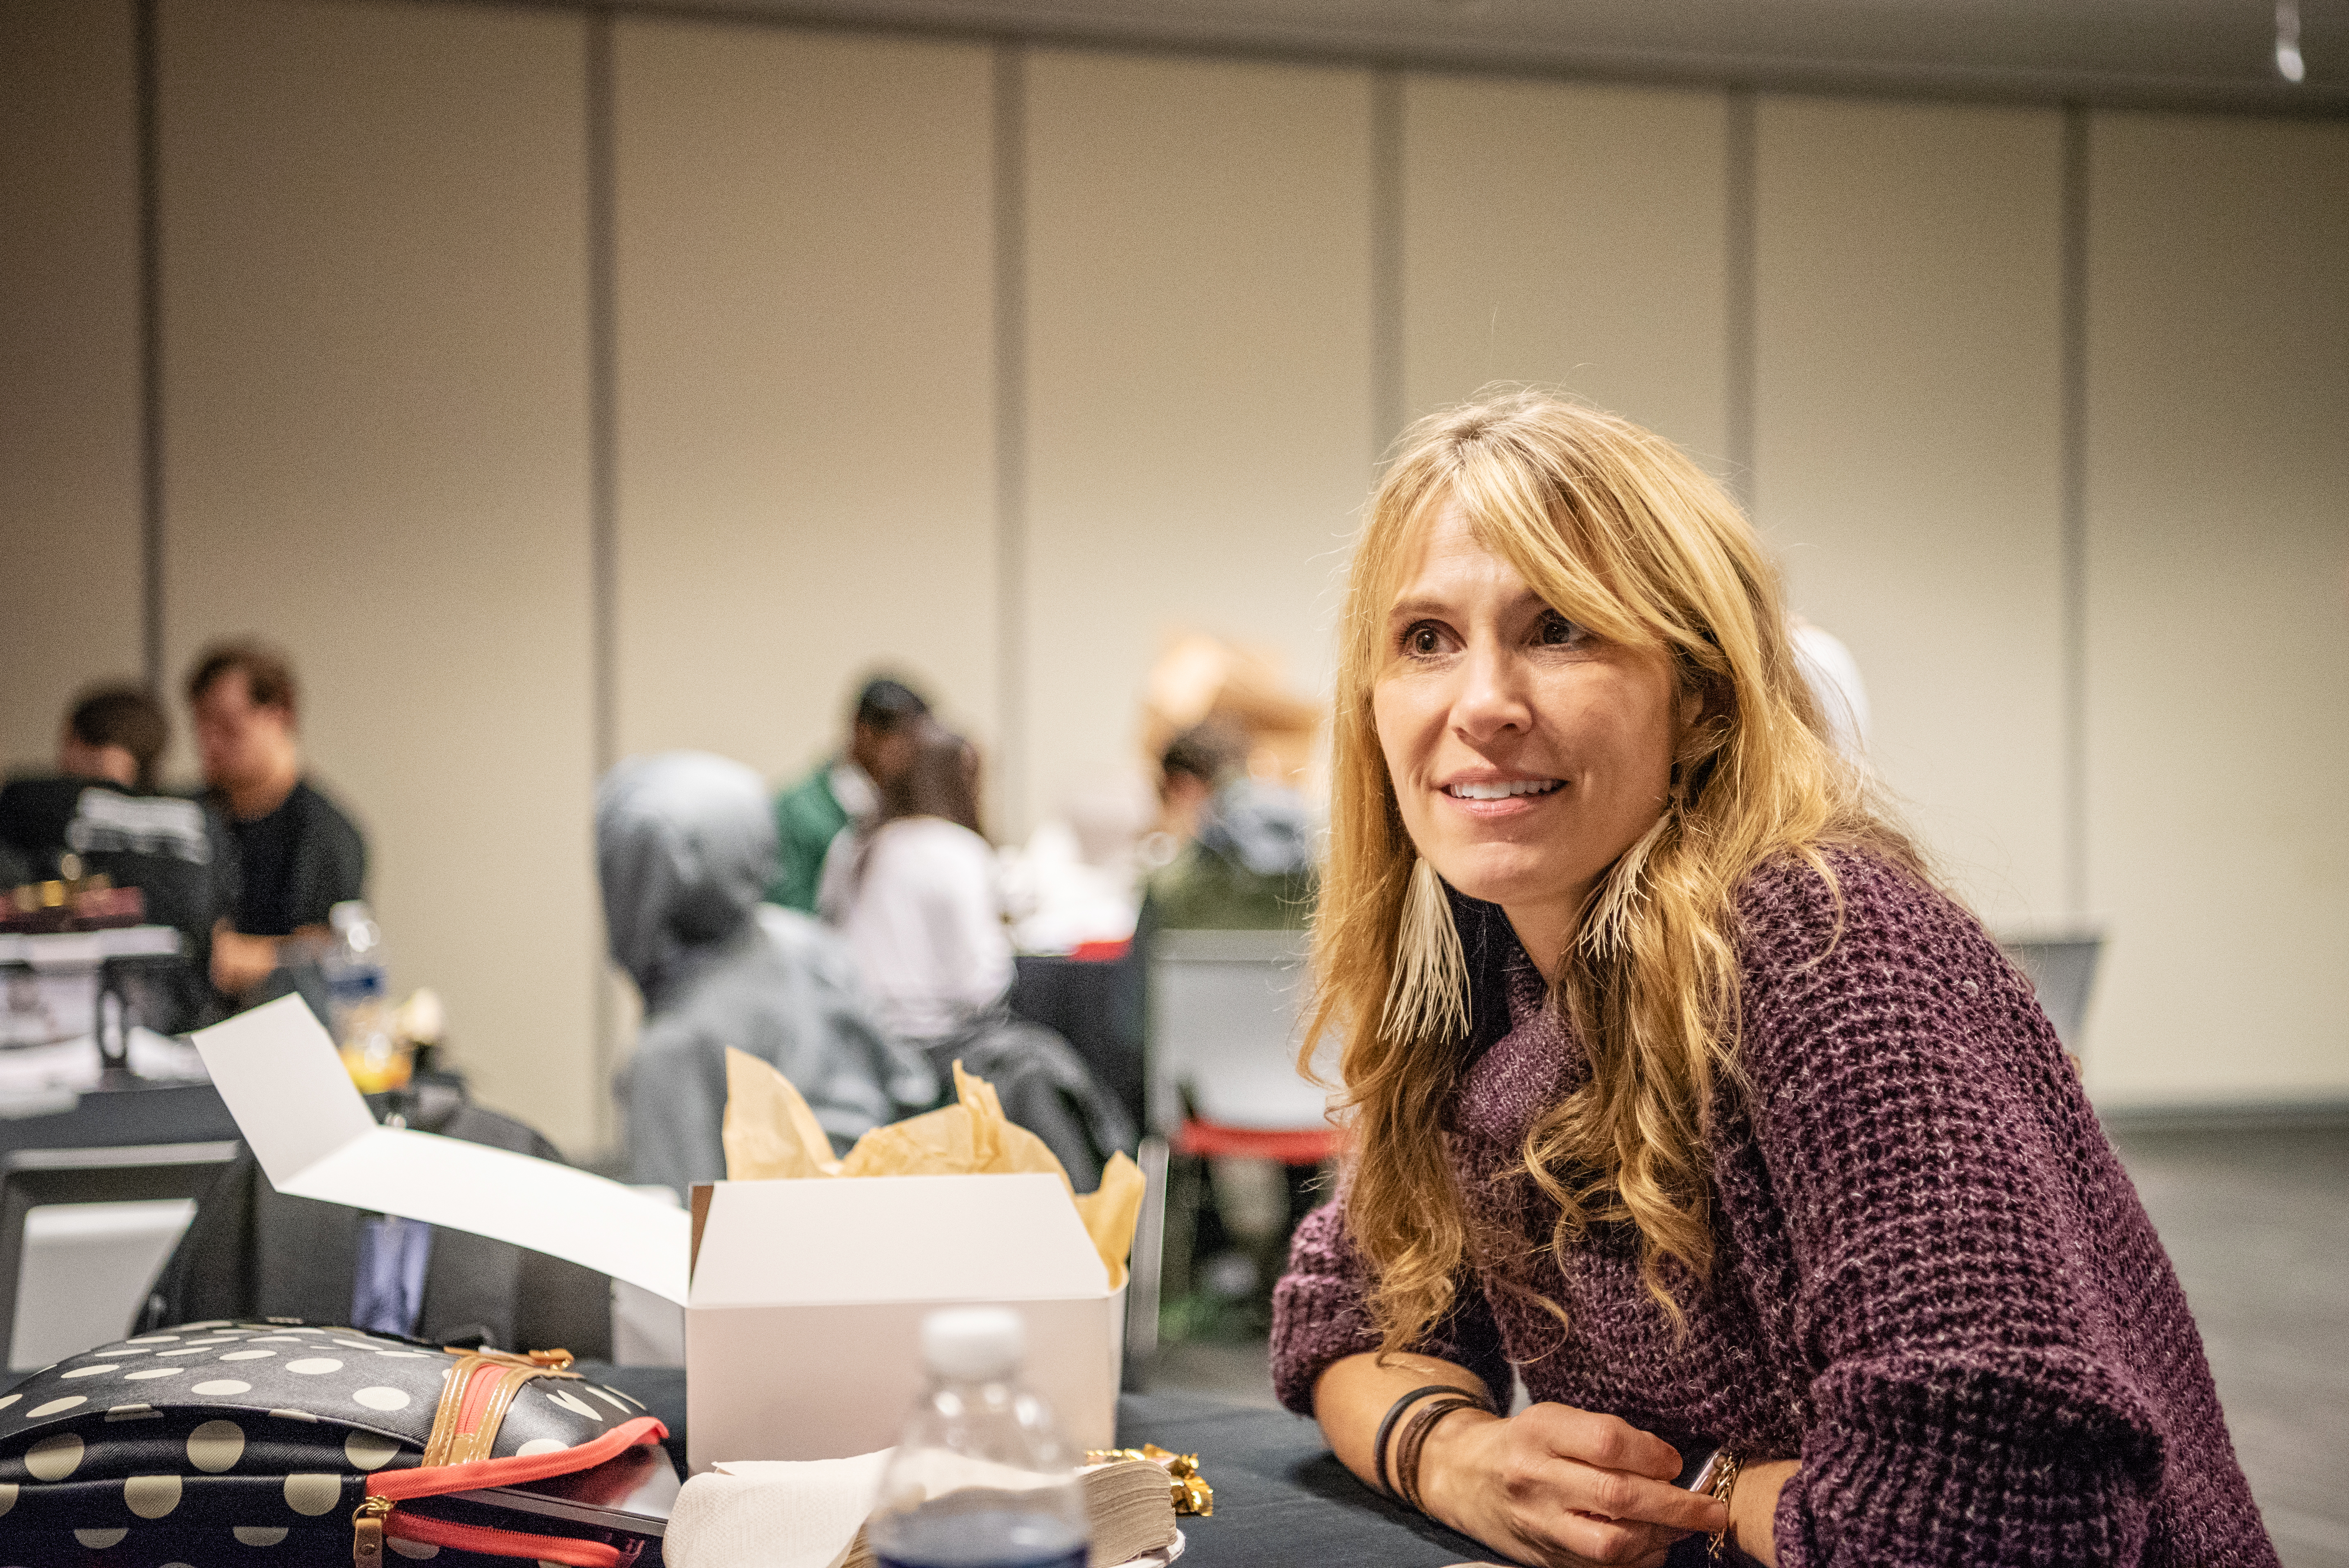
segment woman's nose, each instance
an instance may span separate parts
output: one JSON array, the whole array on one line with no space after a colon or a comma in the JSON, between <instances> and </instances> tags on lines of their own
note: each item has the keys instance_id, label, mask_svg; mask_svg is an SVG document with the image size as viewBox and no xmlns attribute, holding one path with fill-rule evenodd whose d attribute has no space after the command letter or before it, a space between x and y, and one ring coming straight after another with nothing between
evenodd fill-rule
<instances>
[{"instance_id":1,"label":"woman's nose","mask_svg":"<svg viewBox=\"0 0 2349 1568\"><path fill-rule=\"evenodd\" d=\"M1495 645L1472 645L1464 664L1464 683L1454 706L1454 725L1473 742L1512 731L1523 732L1531 727L1531 707L1523 685L1523 671L1506 651Z\"/></svg>"}]
</instances>

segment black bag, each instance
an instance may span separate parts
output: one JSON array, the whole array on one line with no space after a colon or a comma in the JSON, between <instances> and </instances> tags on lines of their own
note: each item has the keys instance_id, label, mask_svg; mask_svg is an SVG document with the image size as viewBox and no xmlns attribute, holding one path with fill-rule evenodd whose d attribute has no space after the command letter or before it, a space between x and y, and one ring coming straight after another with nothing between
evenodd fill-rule
<instances>
[{"instance_id":1,"label":"black bag","mask_svg":"<svg viewBox=\"0 0 2349 1568\"><path fill-rule=\"evenodd\" d=\"M1007 1119L1038 1136L1059 1160L1076 1191L1097 1191L1110 1154L1136 1151L1136 1134L1117 1101L1102 1088L1071 1046L1050 1028L1014 1016L999 1007L983 1013L953 1036L923 1046L942 1088L942 1103L954 1104L954 1063L993 1086Z\"/></svg>"},{"instance_id":2,"label":"black bag","mask_svg":"<svg viewBox=\"0 0 2349 1568\"><path fill-rule=\"evenodd\" d=\"M0 1559L10 1563L245 1568L356 1563L366 1568L430 1557L439 1568L515 1568L516 1559L585 1568L619 1568L636 1560L645 1538L567 1524L452 1494L608 1472L616 1496L633 1488L647 1462L667 1463L657 1445L667 1429L634 1399L569 1372L567 1353L462 1352L342 1328L249 1322L187 1325L86 1352L30 1376L0 1400Z\"/></svg>"}]
</instances>

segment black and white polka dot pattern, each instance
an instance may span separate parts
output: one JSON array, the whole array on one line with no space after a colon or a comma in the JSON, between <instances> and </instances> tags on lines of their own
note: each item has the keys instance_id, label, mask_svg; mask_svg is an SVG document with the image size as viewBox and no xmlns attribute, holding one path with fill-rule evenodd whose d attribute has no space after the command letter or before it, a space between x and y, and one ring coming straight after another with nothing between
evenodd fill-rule
<instances>
[{"instance_id":1,"label":"black and white polka dot pattern","mask_svg":"<svg viewBox=\"0 0 2349 1568\"><path fill-rule=\"evenodd\" d=\"M419 1464L456 1353L345 1328L212 1321L103 1346L35 1374L0 1398L0 1568L78 1558L77 1548L142 1568L212 1568L212 1564L348 1561L350 1512L365 1499L369 1475ZM534 1380L512 1403L492 1449L492 1457L552 1453L578 1446L643 1412L625 1396L580 1378ZM444 1568L500 1561L393 1542L399 1561L436 1558Z\"/></svg>"}]
</instances>

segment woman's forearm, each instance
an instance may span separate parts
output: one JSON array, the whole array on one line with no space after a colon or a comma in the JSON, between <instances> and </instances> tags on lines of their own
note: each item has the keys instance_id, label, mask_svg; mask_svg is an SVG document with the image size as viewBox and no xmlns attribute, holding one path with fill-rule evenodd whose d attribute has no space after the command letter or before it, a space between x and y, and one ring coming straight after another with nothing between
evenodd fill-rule
<instances>
[{"instance_id":1,"label":"woman's forearm","mask_svg":"<svg viewBox=\"0 0 2349 1568\"><path fill-rule=\"evenodd\" d=\"M1454 1363L1423 1355L1398 1354L1382 1358L1371 1352L1344 1357L1328 1367L1315 1386L1315 1415L1334 1454L1365 1484L1373 1484L1377 1468L1373 1444L1379 1428L1394 1400L1413 1389L1434 1384L1450 1384L1490 1400L1494 1396L1476 1374ZM1464 1412L1446 1420L1462 1420L1473 1413Z\"/></svg>"}]
</instances>

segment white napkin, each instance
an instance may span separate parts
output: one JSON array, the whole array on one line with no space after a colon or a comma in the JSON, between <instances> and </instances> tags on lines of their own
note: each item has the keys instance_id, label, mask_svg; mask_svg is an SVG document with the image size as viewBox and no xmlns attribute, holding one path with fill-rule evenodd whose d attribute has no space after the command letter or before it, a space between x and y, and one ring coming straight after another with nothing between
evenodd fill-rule
<instances>
[{"instance_id":1,"label":"white napkin","mask_svg":"<svg viewBox=\"0 0 2349 1568\"><path fill-rule=\"evenodd\" d=\"M813 1461L730 1461L687 1480L674 1506L663 1542L663 1560L671 1568L838 1568L871 1510L892 1450L886 1449L853 1458Z\"/></svg>"}]
</instances>

